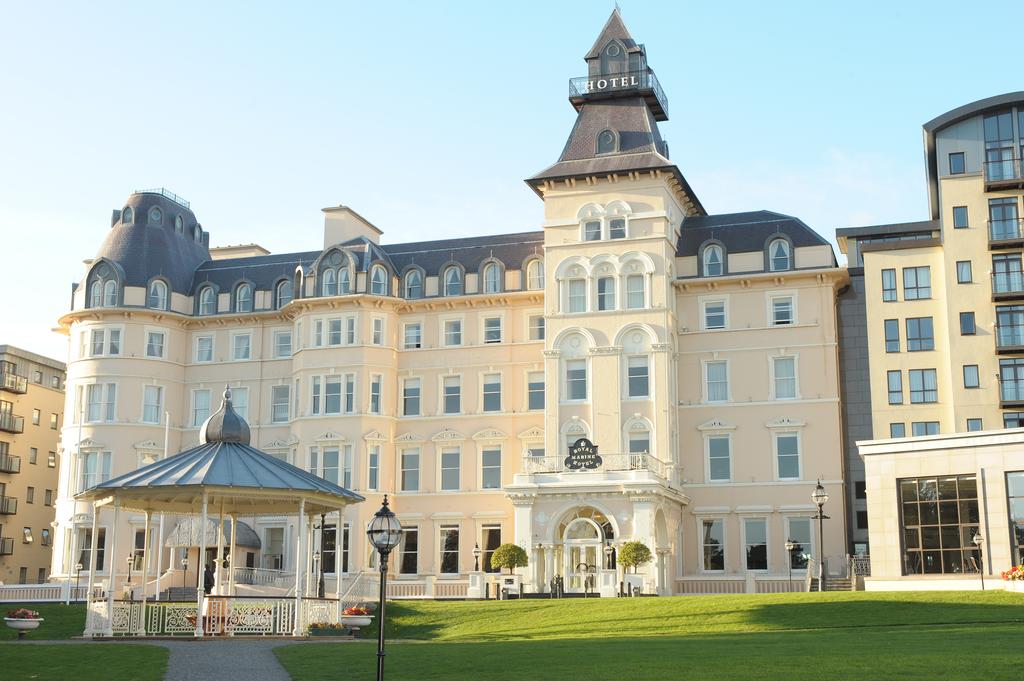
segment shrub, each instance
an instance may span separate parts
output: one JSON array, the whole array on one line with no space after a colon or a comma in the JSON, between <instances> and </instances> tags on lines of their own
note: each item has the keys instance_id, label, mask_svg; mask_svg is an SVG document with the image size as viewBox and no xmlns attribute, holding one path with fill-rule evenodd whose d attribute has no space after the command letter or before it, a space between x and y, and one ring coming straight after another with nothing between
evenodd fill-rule
<instances>
[{"instance_id":1,"label":"shrub","mask_svg":"<svg viewBox=\"0 0 1024 681\"><path fill-rule=\"evenodd\" d=\"M497 569L507 568L511 571L515 568L520 567L524 567L528 565L528 557L524 549L517 545L512 543L507 543L499 546L493 553L491 557L491 567Z\"/></svg>"},{"instance_id":2,"label":"shrub","mask_svg":"<svg viewBox=\"0 0 1024 681\"><path fill-rule=\"evenodd\" d=\"M617 562L627 568L632 567L636 573L636 568L651 561L652 557L650 549L643 543L639 541L625 542L618 551Z\"/></svg>"}]
</instances>

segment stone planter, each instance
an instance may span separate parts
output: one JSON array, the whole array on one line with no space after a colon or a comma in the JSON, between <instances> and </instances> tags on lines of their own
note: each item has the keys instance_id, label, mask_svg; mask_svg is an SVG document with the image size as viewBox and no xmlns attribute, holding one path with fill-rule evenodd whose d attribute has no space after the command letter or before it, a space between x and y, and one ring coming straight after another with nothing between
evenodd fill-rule
<instances>
[{"instance_id":1,"label":"stone planter","mask_svg":"<svg viewBox=\"0 0 1024 681\"><path fill-rule=\"evenodd\" d=\"M8 627L17 631L19 640L24 639L27 631L36 630L44 620L41 618L34 619L12 618L5 617L4 620Z\"/></svg>"},{"instance_id":2,"label":"stone planter","mask_svg":"<svg viewBox=\"0 0 1024 681\"><path fill-rule=\"evenodd\" d=\"M1009 592L1024 593L1024 581L1020 580L1014 580L1005 582L1005 590Z\"/></svg>"},{"instance_id":3,"label":"stone planter","mask_svg":"<svg viewBox=\"0 0 1024 681\"><path fill-rule=\"evenodd\" d=\"M341 621L342 625L355 632L362 628L370 625L372 621L372 616L368 615L342 615Z\"/></svg>"}]
</instances>

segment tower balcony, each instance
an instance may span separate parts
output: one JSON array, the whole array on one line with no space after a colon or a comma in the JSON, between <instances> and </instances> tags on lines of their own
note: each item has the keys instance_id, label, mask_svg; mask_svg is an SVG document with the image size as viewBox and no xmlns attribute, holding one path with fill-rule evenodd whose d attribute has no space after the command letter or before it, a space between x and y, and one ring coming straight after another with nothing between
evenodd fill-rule
<instances>
[{"instance_id":1,"label":"tower balcony","mask_svg":"<svg viewBox=\"0 0 1024 681\"><path fill-rule=\"evenodd\" d=\"M985 191L1009 189L1019 189L1024 188L1024 160L1017 158L1006 158L1006 159L986 161L984 167Z\"/></svg>"},{"instance_id":2,"label":"tower balcony","mask_svg":"<svg viewBox=\"0 0 1024 681\"><path fill-rule=\"evenodd\" d=\"M9 412L2 412L0 415L0 431L18 434L24 432L24 418Z\"/></svg>"},{"instance_id":3,"label":"tower balcony","mask_svg":"<svg viewBox=\"0 0 1024 681\"><path fill-rule=\"evenodd\" d=\"M996 301L1017 300L1024 299L1024 272L1016 271L1008 271L1004 272L995 272L991 274L992 284L992 299Z\"/></svg>"},{"instance_id":4,"label":"tower balcony","mask_svg":"<svg viewBox=\"0 0 1024 681\"><path fill-rule=\"evenodd\" d=\"M27 393L28 385L26 377L20 376L10 371L5 370L0 372L0 390L17 394L23 394Z\"/></svg>"},{"instance_id":5,"label":"tower balcony","mask_svg":"<svg viewBox=\"0 0 1024 681\"><path fill-rule=\"evenodd\" d=\"M668 101L653 70L648 68L638 71L629 71L608 75L579 77L570 79L569 86L569 99L578 113L586 102L597 99L620 98L640 96L644 98L657 121L664 121L668 119Z\"/></svg>"},{"instance_id":6,"label":"tower balcony","mask_svg":"<svg viewBox=\"0 0 1024 681\"><path fill-rule=\"evenodd\" d=\"M988 221L989 239L989 248L993 250L1024 247L1024 221L1019 218L1007 218Z\"/></svg>"},{"instance_id":7,"label":"tower balcony","mask_svg":"<svg viewBox=\"0 0 1024 681\"><path fill-rule=\"evenodd\" d=\"M1019 408L1024 406L1024 380L1008 378L1000 378L1000 408Z\"/></svg>"},{"instance_id":8,"label":"tower balcony","mask_svg":"<svg viewBox=\"0 0 1024 681\"><path fill-rule=\"evenodd\" d=\"M1000 323L997 319L996 330L996 349L998 354L1011 353L1020 353L1024 352L1024 324L1014 323Z\"/></svg>"}]
</instances>

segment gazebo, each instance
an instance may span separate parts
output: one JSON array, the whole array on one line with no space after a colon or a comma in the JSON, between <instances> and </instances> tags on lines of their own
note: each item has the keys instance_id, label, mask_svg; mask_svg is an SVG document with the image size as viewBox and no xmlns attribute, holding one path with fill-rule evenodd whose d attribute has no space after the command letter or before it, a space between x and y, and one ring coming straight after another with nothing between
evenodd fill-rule
<instances>
[{"instance_id":1,"label":"gazebo","mask_svg":"<svg viewBox=\"0 0 1024 681\"><path fill-rule=\"evenodd\" d=\"M191 634L199 637L215 633L303 636L309 623L341 621L341 579L334 599L303 598L304 582L311 570L312 516L343 510L346 505L362 501L364 497L251 447L249 424L232 408L230 388L225 390L222 406L203 423L198 446L100 484L79 494L77 499L94 503L87 593L89 598L85 637L124 635L133 636ZM101 509L112 508L114 528L123 509L144 513L143 584L149 579L148 556L152 514L159 513L198 516L201 529L213 525L217 539L217 557L214 563L214 587L210 596L205 593L203 568L196 569L196 603L147 603L144 590L142 601L115 599L115 584L109 583L105 598L93 598L98 541L97 522ZM285 597L235 597L233 578L224 579L222 561L226 533L230 540L229 556L234 554L238 516L297 515L298 519L295 546L295 594ZM197 532L201 556L205 555L209 532ZM108 556L116 557L116 532L112 532Z\"/></svg>"}]
</instances>

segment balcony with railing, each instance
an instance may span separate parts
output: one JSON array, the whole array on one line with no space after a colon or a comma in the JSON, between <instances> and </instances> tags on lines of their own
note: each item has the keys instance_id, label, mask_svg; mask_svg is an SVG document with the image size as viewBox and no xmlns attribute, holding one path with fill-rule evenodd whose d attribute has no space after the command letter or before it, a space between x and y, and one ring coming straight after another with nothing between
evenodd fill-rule
<instances>
[{"instance_id":1,"label":"balcony with railing","mask_svg":"<svg viewBox=\"0 0 1024 681\"><path fill-rule=\"evenodd\" d=\"M984 162L985 191L992 190L1014 188L1024 188L1024 164L1018 157L998 160L992 160Z\"/></svg>"},{"instance_id":2,"label":"balcony with railing","mask_svg":"<svg viewBox=\"0 0 1024 681\"><path fill-rule=\"evenodd\" d=\"M1010 323L1000 323L997 318L996 331L996 348L998 353L1017 353L1024 352L1024 322Z\"/></svg>"},{"instance_id":3,"label":"balcony with railing","mask_svg":"<svg viewBox=\"0 0 1024 681\"><path fill-rule=\"evenodd\" d=\"M18 434L24 432L24 418L9 412L0 412L0 431Z\"/></svg>"},{"instance_id":4,"label":"balcony with railing","mask_svg":"<svg viewBox=\"0 0 1024 681\"><path fill-rule=\"evenodd\" d=\"M1024 272L1018 271L1009 271L1007 272L995 272L991 275L992 295L992 299L1000 301L1007 300L1020 299L1024 298Z\"/></svg>"},{"instance_id":5,"label":"balcony with railing","mask_svg":"<svg viewBox=\"0 0 1024 681\"><path fill-rule=\"evenodd\" d=\"M0 496L0 515L15 515L17 512L17 498L6 496Z\"/></svg>"},{"instance_id":6,"label":"balcony with railing","mask_svg":"<svg viewBox=\"0 0 1024 681\"><path fill-rule=\"evenodd\" d=\"M1020 379L1012 378L1000 378L1000 406L1003 408L1014 408L1024 406L1024 378Z\"/></svg>"},{"instance_id":7,"label":"balcony with railing","mask_svg":"<svg viewBox=\"0 0 1024 681\"><path fill-rule=\"evenodd\" d=\"M1008 219L989 220L988 224L989 236L989 245L990 249L1011 248L1017 248L1024 245L1024 220L1017 218L1006 218Z\"/></svg>"},{"instance_id":8,"label":"balcony with railing","mask_svg":"<svg viewBox=\"0 0 1024 681\"><path fill-rule=\"evenodd\" d=\"M28 385L27 378L6 370L0 372L0 390L17 394L23 394L27 393Z\"/></svg>"},{"instance_id":9,"label":"balcony with railing","mask_svg":"<svg viewBox=\"0 0 1024 681\"><path fill-rule=\"evenodd\" d=\"M190 202L186 200L182 197L162 187L157 188L137 189L132 192L137 194L141 193L156 194L164 197L186 208L190 208Z\"/></svg>"},{"instance_id":10,"label":"balcony with railing","mask_svg":"<svg viewBox=\"0 0 1024 681\"><path fill-rule=\"evenodd\" d=\"M657 121L668 120L668 101L653 70L649 68L640 70L596 76L577 77L570 79L569 86L570 94L568 98L578 112L584 103L592 99L614 97L643 97L647 103Z\"/></svg>"},{"instance_id":11,"label":"balcony with railing","mask_svg":"<svg viewBox=\"0 0 1024 681\"><path fill-rule=\"evenodd\" d=\"M645 474L649 473L664 480L668 480L668 465L663 461L646 452L637 452L601 455L601 465L594 469L570 469L565 466L565 456L523 456L523 473L531 475L564 473L569 474L596 473L630 473Z\"/></svg>"},{"instance_id":12,"label":"balcony with railing","mask_svg":"<svg viewBox=\"0 0 1024 681\"><path fill-rule=\"evenodd\" d=\"M6 538L0 538L0 556L4 556L13 555L14 547L13 538L8 537Z\"/></svg>"},{"instance_id":13,"label":"balcony with railing","mask_svg":"<svg viewBox=\"0 0 1024 681\"><path fill-rule=\"evenodd\" d=\"M21 472L21 457L3 454L0 457L0 473L16 474Z\"/></svg>"}]
</instances>

